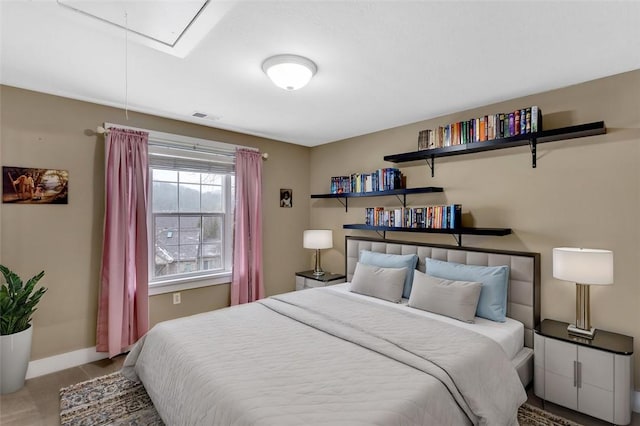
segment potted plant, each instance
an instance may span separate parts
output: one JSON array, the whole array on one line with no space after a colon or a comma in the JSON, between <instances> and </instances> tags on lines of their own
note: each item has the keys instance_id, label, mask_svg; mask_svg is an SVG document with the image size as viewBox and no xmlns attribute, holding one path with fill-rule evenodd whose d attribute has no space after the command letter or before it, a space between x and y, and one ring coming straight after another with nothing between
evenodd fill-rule
<instances>
[{"instance_id":1,"label":"potted plant","mask_svg":"<svg viewBox=\"0 0 640 426\"><path fill-rule=\"evenodd\" d=\"M0 394L10 393L18 390L23 387L30 358L32 334L31 319L33 314L40 299L47 289L42 287L34 291L35 285L45 275L43 271L31 278L24 285L21 278L5 266L0 265L0 271L4 277L5 283L0 288Z\"/></svg>"}]
</instances>

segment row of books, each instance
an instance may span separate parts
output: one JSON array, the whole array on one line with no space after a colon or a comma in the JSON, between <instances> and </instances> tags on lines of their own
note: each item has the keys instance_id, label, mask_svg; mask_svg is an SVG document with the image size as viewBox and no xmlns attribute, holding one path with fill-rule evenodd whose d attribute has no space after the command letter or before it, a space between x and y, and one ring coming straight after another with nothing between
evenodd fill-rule
<instances>
[{"instance_id":1,"label":"row of books","mask_svg":"<svg viewBox=\"0 0 640 426\"><path fill-rule=\"evenodd\" d=\"M331 187L330 192L333 194L354 192L352 193L358 193L382 191L400 189L406 187L406 179L402 174L400 170L396 168L384 168L368 173L355 173L348 176L339 176L331 177Z\"/></svg>"},{"instance_id":2,"label":"row of books","mask_svg":"<svg viewBox=\"0 0 640 426\"><path fill-rule=\"evenodd\" d=\"M381 226L407 228L450 229L461 228L461 212L462 208L460 204L452 204L450 205L441 205L421 207L414 207L398 208L386 210L382 207L365 208L365 224L373 226Z\"/></svg>"},{"instance_id":3,"label":"row of books","mask_svg":"<svg viewBox=\"0 0 640 426\"><path fill-rule=\"evenodd\" d=\"M430 129L419 131L418 150L439 148L503 138L542 131L542 113L540 107L532 106L508 113L494 114L441 126L436 129Z\"/></svg>"}]
</instances>

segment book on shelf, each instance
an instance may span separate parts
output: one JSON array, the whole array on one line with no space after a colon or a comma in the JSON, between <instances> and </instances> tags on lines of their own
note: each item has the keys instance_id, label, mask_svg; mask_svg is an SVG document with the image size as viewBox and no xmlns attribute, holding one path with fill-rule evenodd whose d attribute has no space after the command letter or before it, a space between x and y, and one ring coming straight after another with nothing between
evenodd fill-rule
<instances>
[{"instance_id":1,"label":"book on shelf","mask_svg":"<svg viewBox=\"0 0 640 426\"><path fill-rule=\"evenodd\" d=\"M534 132L542 131L542 114L540 109L536 106L532 106L531 109L531 132L536 133Z\"/></svg>"},{"instance_id":2,"label":"book on shelf","mask_svg":"<svg viewBox=\"0 0 640 426\"><path fill-rule=\"evenodd\" d=\"M516 133L516 119L515 121L516 114L515 112L511 112L510 114L509 112L509 128L510 136L515 136L519 133Z\"/></svg>"},{"instance_id":3,"label":"book on shelf","mask_svg":"<svg viewBox=\"0 0 640 426\"><path fill-rule=\"evenodd\" d=\"M330 179L330 194L355 193L376 192L389 190L402 189L406 187L406 178L398 168L384 168L368 173L354 173L348 176L335 176Z\"/></svg>"},{"instance_id":4,"label":"book on shelf","mask_svg":"<svg viewBox=\"0 0 640 426\"><path fill-rule=\"evenodd\" d=\"M498 138L504 138L505 136L505 125L504 127L505 119L505 115L504 113L500 113L499 115L498 113L498 127L497 131L498 135Z\"/></svg>"},{"instance_id":5,"label":"book on shelf","mask_svg":"<svg viewBox=\"0 0 640 426\"><path fill-rule=\"evenodd\" d=\"M481 116L478 120L478 138L476 142L484 141L485 139L486 122L486 118Z\"/></svg>"},{"instance_id":6,"label":"book on shelf","mask_svg":"<svg viewBox=\"0 0 640 426\"><path fill-rule=\"evenodd\" d=\"M409 207L397 208L386 210L382 207L375 207L365 208L365 224L372 226L423 229L456 229L461 227L461 222L462 208L460 204L452 204L450 205L442 205L419 207Z\"/></svg>"},{"instance_id":7,"label":"book on shelf","mask_svg":"<svg viewBox=\"0 0 640 426\"><path fill-rule=\"evenodd\" d=\"M422 150L429 149L430 147L430 134L431 130L427 129L419 132L418 143L418 150Z\"/></svg>"}]
</instances>

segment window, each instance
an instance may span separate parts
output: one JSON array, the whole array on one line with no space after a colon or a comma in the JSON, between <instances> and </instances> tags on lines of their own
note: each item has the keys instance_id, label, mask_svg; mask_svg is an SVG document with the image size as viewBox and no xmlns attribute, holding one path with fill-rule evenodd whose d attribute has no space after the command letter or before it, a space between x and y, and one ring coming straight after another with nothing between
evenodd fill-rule
<instances>
[{"instance_id":1,"label":"window","mask_svg":"<svg viewBox=\"0 0 640 426\"><path fill-rule=\"evenodd\" d=\"M169 286L166 291L176 291L176 284L190 283L198 280L209 286L214 278L224 278L221 282L229 282L232 265L232 234L234 199L234 152L219 153L208 150L186 149L165 143L156 145L150 135L149 157L151 186L151 196L149 226L150 263L149 267L150 293L156 294L164 291L150 291L154 288ZM197 284L179 288L197 287Z\"/></svg>"},{"instance_id":2,"label":"window","mask_svg":"<svg viewBox=\"0 0 640 426\"><path fill-rule=\"evenodd\" d=\"M227 175L152 168L152 227L154 237L155 255L152 280L163 279L169 276L218 272L225 271L225 255L223 247L225 232L226 212L224 208L224 194L229 191L231 176Z\"/></svg>"}]
</instances>

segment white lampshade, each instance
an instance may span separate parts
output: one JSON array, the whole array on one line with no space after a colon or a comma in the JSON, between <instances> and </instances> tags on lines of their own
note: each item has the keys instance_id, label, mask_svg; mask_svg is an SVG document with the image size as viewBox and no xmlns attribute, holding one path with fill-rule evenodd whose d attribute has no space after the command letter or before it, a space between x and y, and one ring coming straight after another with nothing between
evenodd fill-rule
<instances>
[{"instance_id":1,"label":"white lampshade","mask_svg":"<svg viewBox=\"0 0 640 426\"><path fill-rule=\"evenodd\" d=\"M613 252L608 250L593 249L571 248L553 248L553 277L559 279L585 285L608 285L613 284Z\"/></svg>"},{"instance_id":2,"label":"white lampshade","mask_svg":"<svg viewBox=\"0 0 640 426\"><path fill-rule=\"evenodd\" d=\"M307 85L317 70L316 66L310 59L295 55L276 55L265 60L262 66L263 71L272 81L275 85L286 90L290 91L299 89Z\"/></svg>"},{"instance_id":3,"label":"white lampshade","mask_svg":"<svg viewBox=\"0 0 640 426\"><path fill-rule=\"evenodd\" d=\"M325 249L332 248L333 244L332 235L332 230L307 230L303 232L303 247L310 249Z\"/></svg>"}]
</instances>

